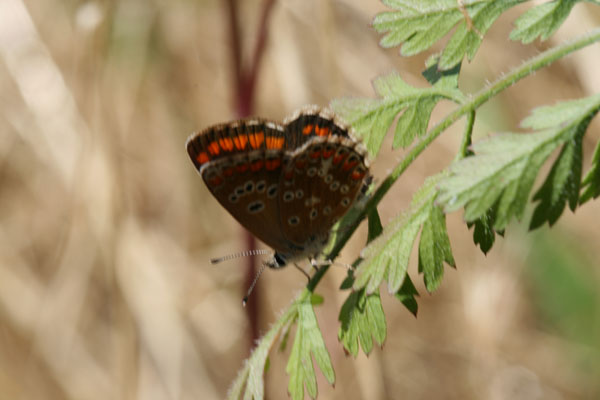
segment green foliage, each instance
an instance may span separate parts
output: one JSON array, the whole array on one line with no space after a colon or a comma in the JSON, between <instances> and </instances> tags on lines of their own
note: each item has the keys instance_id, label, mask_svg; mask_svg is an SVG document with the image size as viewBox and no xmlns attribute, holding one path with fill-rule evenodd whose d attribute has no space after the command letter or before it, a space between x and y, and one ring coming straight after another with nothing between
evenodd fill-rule
<instances>
[{"instance_id":1,"label":"green foliage","mask_svg":"<svg viewBox=\"0 0 600 400\"><path fill-rule=\"evenodd\" d=\"M346 351L356 357L358 353L358 343L362 348L364 353L368 355L372 349L373 345L373 338L381 346L385 340L386 334L386 326L385 317L381 303L380 296L378 291L367 295L364 289L357 291L351 292L340 311L339 320L341 324L338 334L338 338L344 347Z\"/></svg>"},{"instance_id":2,"label":"green foliage","mask_svg":"<svg viewBox=\"0 0 600 400\"><path fill-rule=\"evenodd\" d=\"M239 372L228 393L228 399L240 399L257 400L264 398L264 388L263 373L266 369L268 354L279 334L281 330L291 325L298 315L298 310L294 307L290 307L261 339L249 358L245 362L244 366Z\"/></svg>"},{"instance_id":3,"label":"green foliage","mask_svg":"<svg viewBox=\"0 0 600 400\"><path fill-rule=\"evenodd\" d=\"M530 9L515 21L516 28L510 33L510 40L519 40L525 44L532 42L538 37L542 40L548 39L561 25L567 17L575 4L582 0L556 0L541 4Z\"/></svg>"},{"instance_id":4,"label":"green foliage","mask_svg":"<svg viewBox=\"0 0 600 400\"><path fill-rule=\"evenodd\" d=\"M522 2L524 0L484 0L464 2L453 0L383 0L383 3L396 11L384 12L377 15L372 23L378 33L386 33L379 43L384 47L394 47L402 44L401 55L408 56L417 54L428 49L458 24L456 29L441 55L439 67L444 70L449 69L460 63L465 55L472 60L481 43L483 36L499 16L506 10Z\"/></svg>"},{"instance_id":5,"label":"green foliage","mask_svg":"<svg viewBox=\"0 0 600 400\"><path fill-rule=\"evenodd\" d=\"M411 280L409 275L407 274L405 278L403 283L398 292L396 292L395 297L416 317L418 310L418 304L415 297L418 296L418 292L415 287Z\"/></svg>"},{"instance_id":6,"label":"green foliage","mask_svg":"<svg viewBox=\"0 0 600 400\"><path fill-rule=\"evenodd\" d=\"M316 398L317 392L316 378L312 360L313 355L316 362L325 377L329 383L333 384L335 380L335 375L328 351L325 346L321 332L318 326L316 318L311 301L311 296L309 291L305 290L299 300L296 301L295 305L298 315L298 326L295 339L287 365L286 370L290 377L288 389L292 399L303 399L305 384L308 393L312 398Z\"/></svg>"},{"instance_id":7,"label":"green foliage","mask_svg":"<svg viewBox=\"0 0 600 400\"><path fill-rule=\"evenodd\" d=\"M496 202L493 206L484 213L484 215L473 222L468 222L467 224L469 228L474 226L473 235L474 243L480 247L481 251L485 254L491 249L495 241L496 232L503 237L504 231L495 231L493 227L498 207L499 202Z\"/></svg>"},{"instance_id":8,"label":"green foliage","mask_svg":"<svg viewBox=\"0 0 600 400\"><path fill-rule=\"evenodd\" d=\"M541 187L535 195L533 199L539 201L531 220L530 229L534 229L540 226L547 221L550 226L556 222L562 213L567 200L572 211L574 211L578 203L581 177L583 152L582 147L582 140L585 129L590 122L580 125L580 132L576 133L572 139L565 143L547 178Z\"/></svg>"},{"instance_id":9,"label":"green foliage","mask_svg":"<svg viewBox=\"0 0 600 400\"><path fill-rule=\"evenodd\" d=\"M373 83L374 88L380 99L343 98L332 101L330 105L335 112L347 122L351 124L357 133L363 140L369 151L373 156L377 154L385 136L398 114L403 112L397 119L394 136L394 147L407 146L412 143L416 136L422 136L426 131L432 110L441 99L451 99L458 102L462 101L463 96L457 88L458 69L454 74L447 74L443 76L430 88L416 88L409 85L396 73L377 78Z\"/></svg>"},{"instance_id":10,"label":"green foliage","mask_svg":"<svg viewBox=\"0 0 600 400\"><path fill-rule=\"evenodd\" d=\"M546 183L542 188L543 194L552 193L554 198L539 204L535 222L555 221L558 208L561 212L566 200L573 201L573 184L581 170L581 157L577 156L578 148L577 143L600 106L600 94L583 99L561 103L555 106L539 108L523 122L524 126L539 130L533 134L503 133L473 145L474 156L465 158L455 163L449 169L451 174L439 184L440 194L437 201L443 206L446 213L465 206L465 220L474 221L483 216L498 200L498 206L494 217L493 229L500 231L504 229L512 217L522 218L529 195L540 167L553 151L560 146L567 144L566 148L556 162Z\"/></svg>"},{"instance_id":11,"label":"green foliage","mask_svg":"<svg viewBox=\"0 0 600 400\"><path fill-rule=\"evenodd\" d=\"M580 204L582 204L593 198L597 198L600 194L600 140L595 149L592 161L592 166L582 181L582 185L583 191L581 195L579 200Z\"/></svg>"},{"instance_id":12,"label":"green foliage","mask_svg":"<svg viewBox=\"0 0 600 400\"><path fill-rule=\"evenodd\" d=\"M428 292L432 292L438 288L442 279L444 270L443 265L444 262L455 268L455 262L452 253L446 227L445 216L440 207L435 206L431 209L429 217L423 224L419 246L419 272L423 273L425 285Z\"/></svg>"},{"instance_id":13,"label":"green foliage","mask_svg":"<svg viewBox=\"0 0 600 400\"><path fill-rule=\"evenodd\" d=\"M385 33L380 43L385 47L402 45L401 54L410 55L424 51L455 28L444 50L430 58L423 74L430 86L423 88L411 87L396 73L377 78L373 84L378 99L343 98L332 101L331 106L338 115L352 125L373 156L377 154L388 130L395 124L393 148L413 146L376 189L369 193L365 208L354 208L340 221L327 254L334 259L362 219L368 217L369 228L367 245L341 285L341 290L351 290L340 311L338 339L346 351L356 357L360 348L369 355L375 343L382 345L386 337L386 322L379 291L380 284L385 280L389 290L415 317L418 310L417 291L407 272L409 258L420 231L418 266L428 293L440 287L444 272L444 263L456 267L446 227L445 214L464 207L467 224L473 228L473 240L485 254L492 248L497 234L503 235L507 225L513 218L522 219L540 168L553 153L558 153L548 174L532 199L537 202L530 227L556 223L567 204L573 211L576 206L600 195L600 142L596 147L590 169L582 180L583 136L591 120L600 108L600 95L538 108L521 125L534 131L530 134L502 133L471 145L471 138L477 109L498 93L561 57L600 40L600 28L582 37L549 50L526 62L474 96L468 98L457 88L460 65L464 57L473 58L485 34L500 14L523 0L382 0L395 11L378 14L373 23L376 30ZM268 353L278 336L282 336L280 349L285 348L295 321L297 328L286 370L290 377L288 389L292 399L303 399L305 387L309 396L316 397L317 391L313 357L327 380L333 384L336 376L312 307L323 302L323 297L311 293L328 268L324 266L314 274L307 287L285 312L262 339L240 372L229 393L229 398L260 399L264 394L262 376L268 365ZM376 208L392 185L433 140L464 115L467 119L462 139L454 162L444 171L427 179L415 195L409 207L383 228ZM545 3L530 10L517 20L510 38L527 43L537 38L546 39L560 26L578 0L558 0ZM450 100L459 106L427 132L432 111L440 100Z\"/></svg>"},{"instance_id":14,"label":"green foliage","mask_svg":"<svg viewBox=\"0 0 600 400\"><path fill-rule=\"evenodd\" d=\"M424 255L422 265L427 288L433 290L438 286L441 275L438 262L442 260L454 262L451 254L444 222L440 222L440 215L438 207L434 203L437 193L436 186L444 175L438 175L428 179L414 197L409 209L394 220L384 229L382 234L370 243L364 250L362 255L363 259L357 268L354 289L358 290L365 288L368 294L375 292L383 280L387 280L389 292L394 293L398 292L405 279L411 250L417 235L422 225L429 224L425 235L421 238L423 249L440 246L440 250L434 255ZM429 227L444 229L443 233L437 232L433 235ZM437 244L433 241L441 238L442 242Z\"/></svg>"}]
</instances>

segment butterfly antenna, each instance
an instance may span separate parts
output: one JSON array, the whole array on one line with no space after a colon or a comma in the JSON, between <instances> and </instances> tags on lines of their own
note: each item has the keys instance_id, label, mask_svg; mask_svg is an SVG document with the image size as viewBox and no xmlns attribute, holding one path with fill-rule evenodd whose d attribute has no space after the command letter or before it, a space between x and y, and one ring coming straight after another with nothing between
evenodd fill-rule
<instances>
[{"instance_id":1,"label":"butterfly antenna","mask_svg":"<svg viewBox=\"0 0 600 400\"><path fill-rule=\"evenodd\" d=\"M259 278L266 267L268 265L265 263L263 263L257 273L254 279L247 292L242 301L242 305L245 307L248 301L248 299L254 288Z\"/></svg>"},{"instance_id":2,"label":"butterfly antenna","mask_svg":"<svg viewBox=\"0 0 600 400\"><path fill-rule=\"evenodd\" d=\"M269 254L272 254L272 251L261 249L252 249L254 250L249 250L220 257L210 259L211 264L216 264L225 261L238 258L249 256Z\"/></svg>"}]
</instances>

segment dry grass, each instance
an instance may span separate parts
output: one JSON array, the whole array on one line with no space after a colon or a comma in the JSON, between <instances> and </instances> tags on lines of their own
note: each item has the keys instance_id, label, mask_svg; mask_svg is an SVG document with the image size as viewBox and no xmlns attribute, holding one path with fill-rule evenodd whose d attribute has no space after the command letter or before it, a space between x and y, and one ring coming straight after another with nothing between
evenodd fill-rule
<instances>
[{"instance_id":1,"label":"dry grass","mask_svg":"<svg viewBox=\"0 0 600 400\"><path fill-rule=\"evenodd\" d=\"M87 2L3 0L0 10L0 356L0 399L222 399L248 352L248 325L240 300L243 293L243 272L235 262L213 267L207 259L243 249L240 227L213 199L188 161L183 145L190 131L233 117L227 29L223 2L212 0L159 2L150 0ZM336 290L345 272L332 270L319 289L327 300L317 313L338 375L335 389L320 381L321 399L448 398L532 399L587 398L600 396L598 340L581 341L555 319L568 321L574 315L547 316L529 265L540 234L552 241L570 237L562 252L598 260L600 201L564 216L555 228L530 236L515 224L486 259L474 246L458 214L448 220L458 271L448 271L441 289L431 296L421 293L419 317L415 319L394 300L384 296L389 335L384 348L355 360L345 357L337 341L337 312L345 297ZM422 85L419 75L425 56L406 59L377 47L377 35L368 27L371 16L383 7L376 1L279 0L272 15L270 36L257 87L257 114L279 119L306 102L324 104L341 95L371 96L369 79L397 68L409 82ZM476 134L513 127L534 106L600 92L598 45L540 72L498 97L481 111ZM521 46L506 39L516 12L499 20L472 64L466 65L461 84L473 90L537 51L533 46ZM458 126L435 143L392 190L380 209L384 223L399 212L425 177L449 163L459 141ZM261 282L260 325L263 331L306 281L295 270L266 273ZM284 372L286 355L274 354L267 377L268 398L285 398L287 379ZM590 10L579 4L555 40L571 37L600 21ZM242 2L244 48L252 48L260 0ZM597 261L571 265L595 288L600 282ZM590 332L600 332L597 295L585 310ZM374 168L379 178L403 153L386 150ZM596 120L586 138L586 162L600 133ZM361 247L365 236L358 233L343 254L350 261Z\"/></svg>"}]
</instances>

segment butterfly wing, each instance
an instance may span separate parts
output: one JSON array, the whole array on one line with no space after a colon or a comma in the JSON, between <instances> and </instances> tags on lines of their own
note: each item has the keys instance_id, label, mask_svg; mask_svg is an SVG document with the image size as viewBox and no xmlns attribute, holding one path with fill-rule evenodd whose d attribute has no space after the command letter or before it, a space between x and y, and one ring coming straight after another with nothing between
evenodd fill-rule
<instances>
[{"instance_id":1,"label":"butterfly wing","mask_svg":"<svg viewBox=\"0 0 600 400\"><path fill-rule=\"evenodd\" d=\"M283 148L285 141L283 130L280 126L271 122L252 120L226 125L217 125L189 138L187 145L188 153L209 189L222 206L242 225L262 241L277 251L287 251L286 241L281 231L278 205L279 179L287 157Z\"/></svg>"},{"instance_id":2,"label":"butterfly wing","mask_svg":"<svg viewBox=\"0 0 600 400\"><path fill-rule=\"evenodd\" d=\"M280 179L279 207L281 216L280 225L286 239L305 249L306 256L318 252L326 243L332 226L351 208L362 191L364 183L368 176L368 164L366 150L351 138L340 136L329 136L327 137L315 137L293 152L291 160L284 169Z\"/></svg>"},{"instance_id":3,"label":"butterfly wing","mask_svg":"<svg viewBox=\"0 0 600 400\"><path fill-rule=\"evenodd\" d=\"M332 111L328 109L321 109L316 106L306 106L284 121L287 136L286 147L291 150L294 150L316 137L321 137L336 136L348 138L350 137L346 126L336 119Z\"/></svg>"}]
</instances>

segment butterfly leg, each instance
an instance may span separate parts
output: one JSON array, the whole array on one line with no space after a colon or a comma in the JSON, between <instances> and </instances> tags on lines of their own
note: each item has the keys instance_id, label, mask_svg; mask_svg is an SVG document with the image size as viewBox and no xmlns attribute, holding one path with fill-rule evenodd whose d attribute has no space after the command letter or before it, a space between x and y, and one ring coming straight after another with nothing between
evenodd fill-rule
<instances>
[{"instance_id":1,"label":"butterfly leg","mask_svg":"<svg viewBox=\"0 0 600 400\"><path fill-rule=\"evenodd\" d=\"M308 281L310 282L311 277L310 276L307 272L295 263L293 263L294 266L307 277Z\"/></svg>"},{"instance_id":2,"label":"butterfly leg","mask_svg":"<svg viewBox=\"0 0 600 400\"><path fill-rule=\"evenodd\" d=\"M311 259L311 264L314 268L318 270L320 266L333 265L340 266L350 270L352 269L352 265L335 261L329 260L321 260Z\"/></svg>"}]
</instances>

